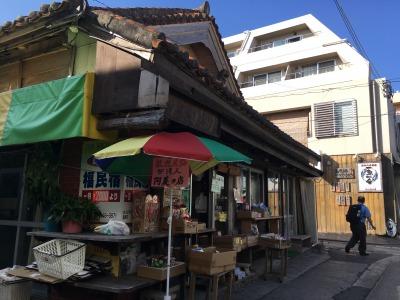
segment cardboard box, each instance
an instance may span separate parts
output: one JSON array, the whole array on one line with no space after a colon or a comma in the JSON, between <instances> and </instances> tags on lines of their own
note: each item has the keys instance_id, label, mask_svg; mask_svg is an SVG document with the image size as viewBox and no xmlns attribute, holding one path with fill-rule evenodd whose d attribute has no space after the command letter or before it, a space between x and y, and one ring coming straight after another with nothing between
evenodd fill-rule
<instances>
[{"instance_id":1,"label":"cardboard box","mask_svg":"<svg viewBox=\"0 0 400 300\"><path fill-rule=\"evenodd\" d=\"M137 271L137 276L161 281L166 280L167 276L167 268L160 268L145 266L138 266ZM186 273L186 264L183 262L176 262L176 264L170 268L170 278L175 277Z\"/></svg>"},{"instance_id":2,"label":"cardboard box","mask_svg":"<svg viewBox=\"0 0 400 300\"><path fill-rule=\"evenodd\" d=\"M63 281L60 279L56 278L43 274L38 271L30 269L20 268L14 268L16 269L9 270L7 273L11 275L19 277L46 283L54 284Z\"/></svg>"},{"instance_id":3,"label":"cardboard box","mask_svg":"<svg viewBox=\"0 0 400 300\"><path fill-rule=\"evenodd\" d=\"M200 232L205 230L206 228L206 223L198 223L197 226L197 232Z\"/></svg>"},{"instance_id":4,"label":"cardboard box","mask_svg":"<svg viewBox=\"0 0 400 300\"><path fill-rule=\"evenodd\" d=\"M260 212L252 211L237 211L236 214L237 219L254 219L262 217L262 214Z\"/></svg>"},{"instance_id":5,"label":"cardboard box","mask_svg":"<svg viewBox=\"0 0 400 300\"><path fill-rule=\"evenodd\" d=\"M133 217L132 224L132 231L136 233L141 233L158 232L159 230L160 204L160 202L155 202L151 201L150 195L146 195L144 191L135 193L132 204L133 208L132 217Z\"/></svg>"},{"instance_id":6,"label":"cardboard box","mask_svg":"<svg viewBox=\"0 0 400 300\"><path fill-rule=\"evenodd\" d=\"M223 236L218 236L214 237L214 245L219 249L221 249L234 250L238 252L246 248L247 246L247 236L245 235L227 235Z\"/></svg>"},{"instance_id":7,"label":"cardboard box","mask_svg":"<svg viewBox=\"0 0 400 300\"><path fill-rule=\"evenodd\" d=\"M259 237L256 235L247 235L247 247L251 247L259 245L258 244Z\"/></svg>"},{"instance_id":8,"label":"cardboard box","mask_svg":"<svg viewBox=\"0 0 400 300\"><path fill-rule=\"evenodd\" d=\"M174 233L193 234L197 233L197 228L198 224L197 221L186 221L181 219L175 220L174 218L173 223L173 231Z\"/></svg>"},{"instance_id":9,"label":"cardboard box","mask_svg":"<svg viewBox=\"0 0 400 300\"><path fill-rule=\"evenodd\" d=\"M192 250L188 251L189 265L189 271L194 272L198 274L211 275L233 270L236 265L236 259L237 251L217 251L215 247L207 247L209 248L204 248L204 252L200 252Z\"/></svg>"}]
</instances>

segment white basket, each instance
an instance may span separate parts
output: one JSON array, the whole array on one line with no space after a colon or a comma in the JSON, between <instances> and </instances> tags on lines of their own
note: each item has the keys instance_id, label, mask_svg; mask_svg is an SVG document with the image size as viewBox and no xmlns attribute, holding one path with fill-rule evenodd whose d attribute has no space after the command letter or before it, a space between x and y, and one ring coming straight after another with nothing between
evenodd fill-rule
<instances>
[{"instance_id":1,"label":"white basket","mask_svg":"<svg viewBox=\"0 0 400 300\"><path fill-rule=\"evenodd\" d=\"M6 284L0 284L0 299L3 300L29 300L31 296L32 285L32 281L26 281L22 282Z\"/></svg>"},{"instance_id":2,"label":"white basket","mask_svg":"<svg viewBox=\"0 0 400 300\"><path fill-rule=\"evenodd\" d=\"M85 261L85 244L76 241L55 239L33 248L35 259L38 265L39 272L60 279L65 279L83 270Z\"/></svg>"}]
</instances>

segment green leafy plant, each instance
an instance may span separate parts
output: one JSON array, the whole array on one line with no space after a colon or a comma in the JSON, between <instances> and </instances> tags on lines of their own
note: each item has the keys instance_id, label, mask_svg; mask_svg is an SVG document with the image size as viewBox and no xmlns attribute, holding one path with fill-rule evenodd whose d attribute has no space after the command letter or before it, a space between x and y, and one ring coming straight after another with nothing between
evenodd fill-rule
<instances>
[{"instance_id":1,"label":"green leafy plant","mask_svg":"<svg viewBox=\"0 0 400 300\"><path fill-rule=\"evenodd\" d=\"M33 146L29 154L29 158L26 171L26 190L29 200L37 205L41 205L46 210L59 198L61 194L58 181L58 176L61 153L61 144L55 142L49 143L41 143Z\"/></svg>"},{"instance_id":2,"label":"green leafy plant","mask_svg":"<svg viewBox=\"0 0 400 300\"><path fill-rule=\"evenodd\" d=\"M102 215L102 214L98 207L90 200L82 198L78 198L66 195L62 195L54 204L50 210L49 220L56 222L69 221L73 221L81 223L87 223L98 220Z\"/></svg>"}]
</instances>

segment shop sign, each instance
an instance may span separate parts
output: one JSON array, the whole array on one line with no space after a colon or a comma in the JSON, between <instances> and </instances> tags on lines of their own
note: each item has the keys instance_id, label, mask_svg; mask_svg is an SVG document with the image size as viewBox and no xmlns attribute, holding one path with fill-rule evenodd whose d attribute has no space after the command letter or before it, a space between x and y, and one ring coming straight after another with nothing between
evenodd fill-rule
<instances>
[{"instance_id":1,"label":"shop sign","mask_svg":"<svg viewBox=\"0 0 400 300\"><path fill-rule=\"evenodd\" d=\"M189 182L189 162L186 160L173 158L155 157L154 156L153 160L151 182L151 187L184 187L188 186Z\"/></svg>"},{"instance_id":2,"label":"shop sign","mask_svg":"<svg viewBox=\"0 0 400 300\"><path fill-rule=\"evenodd\" d=\"M224 186L224 177L220 175L216 174L214 178L212 178L211 192L217 193L219 194L223 188Z\"/></svg>"},{"instance_id":3,"label":"shop sign","mask_svg":"<svg viewBox=\"0 0 400 300\"><path fill-rule=\"evenodd\" d=\"M81 162L80 183L79 194L81 197L89 199L96 203L103 215L99 222L107 222L110 220L117 220L129 223L131 220L132 201L134 191L146 188L141 182L133 178L133 177L109 174L101 170L96 164L92 155L96 152L110 145L104 142L92 141L83 143Z\"/></svg>"},{"instance_id":4,"label":"shop sign","mask_svg":"<svg viewBox=\"0 0 400 300\"><path fill-rule=\"evenodd\" d=\"M336 171L336 178L339 179L353 179L355 174L353 173L355 173L353 168L337 168Z\"/></svg>"},{"instance_id":5,"label":"shop sign","mask_svg":"<svg viewBox=\"0 0 400 300\"><path fill-rule=\"evenodd\" d=\"M364 162L362 163L358 163L358 178L359 192L382 192L382 179L381 162Z\"/></svg>"}]
</instances>

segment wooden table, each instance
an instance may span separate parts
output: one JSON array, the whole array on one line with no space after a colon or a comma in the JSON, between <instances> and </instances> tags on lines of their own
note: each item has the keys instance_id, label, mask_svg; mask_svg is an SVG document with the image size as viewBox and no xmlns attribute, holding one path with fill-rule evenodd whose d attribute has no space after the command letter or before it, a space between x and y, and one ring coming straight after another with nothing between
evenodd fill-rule
<instances>
[{"instance_id":1,"label":"wooden table","mask_svg":"<svg viewBox=\"0 0 400 300\"><path fill-rule=\"evenodd\" d=\"M195 300L196 282L197 277L203 277L207 278L210 282L207 289L207 294L206 296L208 300L218 300L218 295L219 279L222 277L228 277L227 282L227 288L225 292L225 300L229 300L231 298L233 279L234 275L233 274L233 270L222 272L217 274L211 275L198 274L194 272L190 272L189 300Z\"/></svg>"},{"instance_id":2,"label":"wooden table","mask_svg":"<svg viewBox=\"0 0 400 300\"><path fill-rule=\"evenodd\" d=\"M63 300L66 299L82 300L95 299L99 300L108 299L136 299L138 291L147 287L162 284L162 282L150 279L142 278L132 275L123 276L116 278L109 275L102 275L85 281L73 282L64 282L60 284L50 285L51 293L51 299ZM111 236L94 233L90 233L68 234L59 232L34 231L36 232L28 232L27 235L41 241L45 241L51 239L69 239L101 245L112 252L112 255L120 255L122 247L133 243L165 240L169 234L165 232L155 233L133 234L126 236ZM181 296L183 300L184 281L185 282L184 276L180 276L181 290Z\"/></svg>"}]
</instances>

